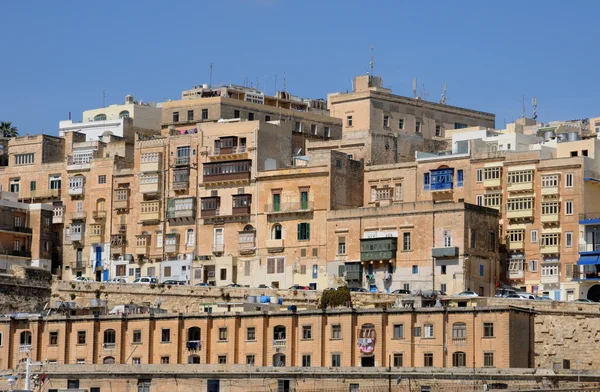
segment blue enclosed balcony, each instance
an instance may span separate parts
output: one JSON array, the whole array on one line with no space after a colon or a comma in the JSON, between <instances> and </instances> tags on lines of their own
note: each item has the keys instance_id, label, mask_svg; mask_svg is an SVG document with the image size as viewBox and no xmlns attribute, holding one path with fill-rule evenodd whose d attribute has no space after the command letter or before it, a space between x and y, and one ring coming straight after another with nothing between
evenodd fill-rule
<instances>
[{"instance_id":1,"label":"blue enclosed balcony","mask_svg":"<svg viewBox=\"0 0 600 392\"><path fill-rule=\"evenodd\" d=\"M579 241L579 252L581 256L588 255L593 255L600 256L600 220L593 218L589 219L580 219L580 224L584 225L584 236Z\"/></svg>"},{"instance_id":2,"label":"blue enclosed balcony","mask_svg":"<svg viewBox=\"0 0 600 392\"><path fill-rule=\"evenodd\" d=\"M600 255L596 254L586 254L581 255L576 267L574 266L573 276L573 280L586 281L600 281Z\"/></svg>"},{"instance_id":3,"label":"blue enclosed balcony","mask_svg":"<svg viewBox=\"0 0 600 392\"><path fill-rule=\"evenodd\" d=\"M453 189L453 185L454 169L439 169L430 171L431 177L431 187L430 187L432 191L441 190L449 190Z\"/></svg>"}]
</instances>

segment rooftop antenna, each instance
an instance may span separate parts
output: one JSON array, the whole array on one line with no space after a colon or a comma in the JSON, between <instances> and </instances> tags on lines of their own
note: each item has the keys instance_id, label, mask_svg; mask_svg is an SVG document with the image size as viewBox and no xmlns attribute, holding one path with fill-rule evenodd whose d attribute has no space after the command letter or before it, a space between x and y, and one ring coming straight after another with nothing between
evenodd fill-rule
<instances>
[{"instance_id":1,"label":"rooftop antenna","mask_svg":"<svg viewBox=\"0 0 600 392\"><path fill-rule=\"evenodd\" d=\"M522 99L522 118L526 118L526 110L524 96L523 94Z\"/></svg>"},{"instance_id":2,"label":"rooftop antenna","mask_svg":"<svg viewBox=\"0 0 600 392\"><path fill-rule=\"evenodd\" d=\"M259 90L259 79L257 76L256 81L256 89Z\"/></svg>"},{"instance_id":3,"label":"rooftop antenna","mask_svg":"<svg viewBox=\"0 0 600 392\"><path fill-rule=\"evenodd\" d=\"M537 118L537 97L533 97L532 100L533 111L533 115L532 117L535 121Z\"/></svg>"},{"instance_id":4,"label":"rooftop antenna","mask_svg":"<svg viewBox=\"0 0 600 392\"><path fill-rule=\"evenodd\" d=\"M286 74L284 71L283 82L283 91L286 91Z\"/></svg>"},{"instance_id":5,"label":"rooftop antenna","mask_svg":"<svg viewBox=\"0 0 600 392\"><path fill-rule=\"evenodd\" d=\"M209 85L209 89L212 88L212 77L213 67L213 63L210 63L210 68Z\"/></svg>"},{"instance_id":6,"label":"rooftop antenna","mask_svg":"<svg viewBox=\"0 0 600 392\"><path fill-rule=\"evenodd\" d=\"M372 85L372 81L374 74L374 48L372 45L370 48L371 52L370 61L370 67L369 82L370 88Z\"/></svg>"},{"instance_id":7,"label":"rooftop antenna","mask_svg":"<svg viewBox=\"0 0 600 392\"><path fill-rule=\"evenodd\" d=\"M441 94L441 98L439 103L443 105L446 105L447 101L447 94L446 96L447 89L447 85L448 84L444 83L443 88L443 93Z\"/></svg>"},{"instance_id":8,"label":"rooftop antenna","mask_svg":"<svg viewBox=\"0 0 600 392\"><path fill-rule=\"evenodd\" d=\"M417 92L417 78L414 78L413 81L413 97L414 99L418 99L419 98Z\"/></svg>"}]
</instances>

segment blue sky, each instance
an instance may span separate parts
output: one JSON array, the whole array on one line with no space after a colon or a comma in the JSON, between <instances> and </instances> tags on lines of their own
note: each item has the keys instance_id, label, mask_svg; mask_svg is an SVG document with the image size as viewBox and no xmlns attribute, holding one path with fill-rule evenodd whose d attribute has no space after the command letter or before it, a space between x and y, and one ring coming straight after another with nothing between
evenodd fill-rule
<instances>
[{"instance_id":1,"label":"blue sky","mask_svg":"<svg viewBox=\"0 0 600 392\"><path fill-rule=\"evenodd\" d=\"M213 83L242 83L247 78L272 94L277 73L279 90L285 73L288 91L301 96L326 98L326 93L350 89L352 76L368 72L370 45L375 47L375 71L396 94L411 96L412 78L418 78L419 90L425 85L429 100L439 100L444 81L448 84L448 104L496 113L498 128L520 116L522 95L531 116L531 96L537 96L539 120L545 121L600 116L596 91L600 91L600 53L598 46L600 35L596 20L600 10L600 1L482 1L354 1L271 0L167 1L142 0L97 2L69 0L51 2L41 1L1 1L0 8L3 19L0 46L5 57L0 63L0 120L13 122L23 134L45 133L56 134L59 120L67 118L70 110L76 120L81 120L81 111L102 106L102 91L106 89L107 103L121 103L129 93L148 102L179 98L182 89L209 81L209 63L214 63Z\"/></svg>"}]
</instances>

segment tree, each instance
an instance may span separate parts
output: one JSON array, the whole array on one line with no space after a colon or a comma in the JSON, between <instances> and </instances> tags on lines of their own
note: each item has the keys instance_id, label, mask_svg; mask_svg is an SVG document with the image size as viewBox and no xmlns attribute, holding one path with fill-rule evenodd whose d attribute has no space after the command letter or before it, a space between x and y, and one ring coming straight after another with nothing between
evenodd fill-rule
<instances>
[{"instance_id":1,"label":"tree","mask_svg":"<svg viewBox=\"0 0 600 392\"><path fill-rule=\"evenodd\" d=\"M1 122L0 125L0 130L2 134L3 137L14 137L18 136L18 131L17 127L12 126L12 122Z\"/></svg>"}]
</instances>

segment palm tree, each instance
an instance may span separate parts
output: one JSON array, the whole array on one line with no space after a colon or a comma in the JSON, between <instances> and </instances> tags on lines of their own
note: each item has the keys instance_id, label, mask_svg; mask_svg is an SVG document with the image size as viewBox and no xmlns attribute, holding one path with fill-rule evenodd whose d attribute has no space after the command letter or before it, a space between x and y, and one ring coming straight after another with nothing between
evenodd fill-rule
<instances>
[{"instance_id":1,"label":"palm tree","mask_svg":"<svg viewBox=\"0 0 600 392\"><path fill-rule=\"evenodd\" d=\"M18 136L18 131L17 127L12 126L12 122L1 122L0 125L0 133L1 131L3 137L14 137Z\"/></svg>"}]
</instances>

